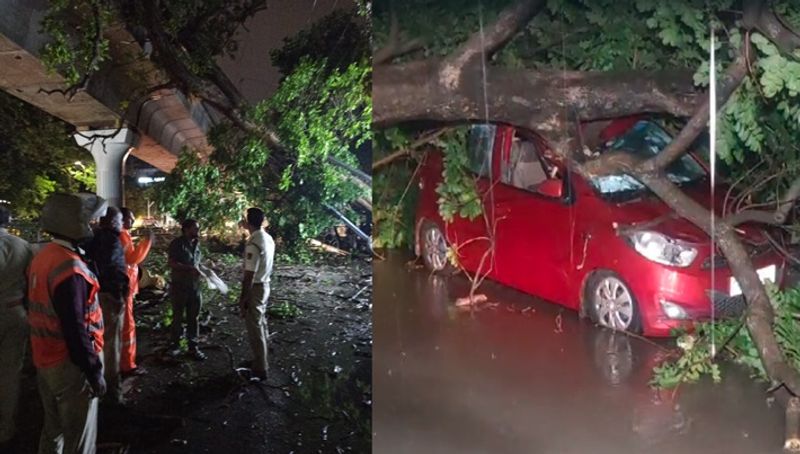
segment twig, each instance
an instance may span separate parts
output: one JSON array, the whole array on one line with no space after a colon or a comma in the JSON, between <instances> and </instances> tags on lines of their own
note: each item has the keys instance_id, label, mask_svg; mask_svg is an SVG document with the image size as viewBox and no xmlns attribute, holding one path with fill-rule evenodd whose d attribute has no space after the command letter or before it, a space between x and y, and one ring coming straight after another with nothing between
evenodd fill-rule
<instances>
[{"instance_id":1,"label":"twig","mask_svg":"<svg viewBox=\"0 0 800 454\"><path fill-rule=\"evenodd\" d=\"M392 11L391 16L390 29L387 44L382 48L376 51L373 57L373 66L380 65L419 49L423 48L423 42L419 39L413 39L404 43L399 42L404 38L399 30L399 26L396 14Z\"/></svg>"},{"instance_id":2,"label":"twig","mask_svg":"<svg viewBox=\"0 0 800 454\"><path fill-rule=\"evenodd\" d=\"M445 133L453 129L449 127L445 127L434 131L431 133L423 135L403 149L396 151L385 157L374 162L372 166L372 172L402 157L411 155L411 152L419 147L428 143Z\"/></svg>"}]
</instances>

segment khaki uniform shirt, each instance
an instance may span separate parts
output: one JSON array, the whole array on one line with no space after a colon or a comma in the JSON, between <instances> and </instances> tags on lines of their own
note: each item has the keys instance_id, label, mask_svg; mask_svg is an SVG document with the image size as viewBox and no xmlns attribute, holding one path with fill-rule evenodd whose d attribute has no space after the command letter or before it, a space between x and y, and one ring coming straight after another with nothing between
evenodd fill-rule
<instances>
[{"instance_id":1,"label":"khaki uniform shirt","mask_svg":"<svg viewBox=\"0 0 800 454\"><path fill-rule=\"evenodd\" d=\"M4 228L0 228L0 304L5 303L18 301L22 299L26 290L26 270L32 259L33 255L32 248L26 241L11 234Z\"/></svg>"},{"instance_id":2,"label":"khaki uniform shirt","mask_svg":"<svg viewBox=\"0 0 800 454\"><path fill-rule=\"evenodd\" d=\"M260 229L252 233L245 247L245 254L244 267L245 271L251 271L254 273L253 280L254 285L258 283L268 285L270 281L270 277L272 272L275 248L274 242L271 236L262 229Z\"/></svg>"}]
</instances>

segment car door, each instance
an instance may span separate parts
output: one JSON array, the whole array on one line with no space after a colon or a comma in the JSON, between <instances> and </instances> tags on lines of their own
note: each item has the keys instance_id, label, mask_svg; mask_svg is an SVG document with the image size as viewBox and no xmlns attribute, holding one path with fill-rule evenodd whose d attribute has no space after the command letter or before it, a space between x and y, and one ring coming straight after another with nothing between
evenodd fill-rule
<instances>
[{"instance_id":1,"label":"car door","mask_svg":"<svg viewBox=\"0 0 800 454\"><path fill-rule=\"evenodd\" d=\"M453 221L447 228L447 237L452 247L457 250L459 262L466 270L483 274L494 270L495 257L488 233L494 220L496 210L490 190L497 180L500 167L499 157L501 156L510 133L510 128L491 124L479 124L473 126L470 130L467 148L470 170L475 177L478 194L481 198L483 214L471 220L456 216ZM489 275L494 278L494 272Z\"/></svg>"},{"instance_id":2,"label":"car door","mask_svg":"<svg viewBox=\"0 0 800 454\"><path fill-rule=\"evenodd\" d=\"M498 219L496 237L498 280L523 291L552 301L564 303L567 297L568 275L575 246L571 240L574 234L576 214L568 200L568 191L563 177L565 171L543 157L543 142L531 135L517 133L513 137L509 151L503 155L500 164L500 184L495 187L495 203Z\"/></svg>"}]
</instances>

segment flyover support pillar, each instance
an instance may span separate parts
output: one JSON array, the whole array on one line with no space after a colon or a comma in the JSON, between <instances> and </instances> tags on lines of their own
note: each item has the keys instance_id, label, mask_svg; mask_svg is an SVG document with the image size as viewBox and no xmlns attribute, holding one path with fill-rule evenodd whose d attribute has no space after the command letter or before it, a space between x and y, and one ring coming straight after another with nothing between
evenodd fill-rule
<instances>
[{"instance_id":1,"label":"flyover support pillar","mask_svg":"<svg viewBox=\"0 0 800 454\"><path fill-rule=\"evenodd\" d=\"M77 143L91 152L95 162L97 171L97 194L106 199L110 206L121 207L123 203L123 186L122 182L125 159L131 150L136 137L134 131L127 128L121 129L110 129L83 131L78 132L74 136Z\"/></svg>"}]
</instances>

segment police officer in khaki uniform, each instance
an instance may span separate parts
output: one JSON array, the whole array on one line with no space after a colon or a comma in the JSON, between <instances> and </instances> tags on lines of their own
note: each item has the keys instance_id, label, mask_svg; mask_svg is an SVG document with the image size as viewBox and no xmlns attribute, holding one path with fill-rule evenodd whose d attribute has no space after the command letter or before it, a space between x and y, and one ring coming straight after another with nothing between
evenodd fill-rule
<instances>
[{"instance_id":1,"label":"police officer in khaki uniform","mask_svg":"<svg viewBox=\"0 0 800 454\"><path fill-rule=\"evenodd\" d=\"M262 229L265 218L264 211L259 208L249 208L246 214L246 226L251 235L245 247L244 274L241 295L239 301L240 311L245 320L248 338L254 358L252 365L253 377L262 380L266 379L268 365L267 358L268 352L267 348L268 330L266 316L267 302L270 291L270 277L272 272L275 247L272 237Z\"/></svg>"},{"instance_id":2,"label":"police officer in khaki uniform","mask_svg":"<svg viewBox=\"0 0 800 454\"><path fill-rule=\"evenodd\" d=\"M15 434L15 420L19 397L19 388L25 348L27 343L28 327L23 302L26 286L25 272L33 256L32 249L27 242L9 233L5 228L11 220L10 210L0 205L0 278L0 340L0 452L12 452L11 441Z\"/></svg>"}]
</instances>

